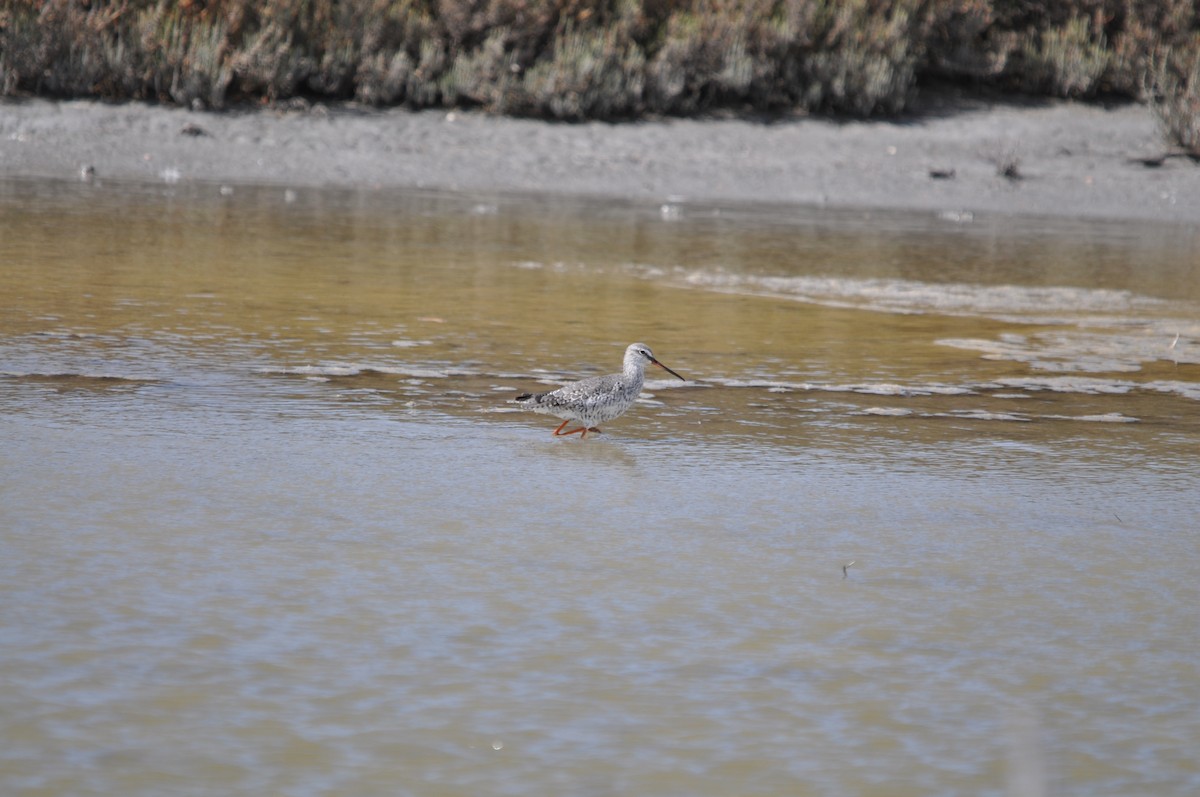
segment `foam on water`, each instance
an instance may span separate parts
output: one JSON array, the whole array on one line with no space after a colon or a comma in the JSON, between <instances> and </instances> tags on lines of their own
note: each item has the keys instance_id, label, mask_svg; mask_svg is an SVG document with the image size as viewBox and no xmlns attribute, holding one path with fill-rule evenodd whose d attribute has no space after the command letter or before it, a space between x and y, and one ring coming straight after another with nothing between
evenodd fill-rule
<instances>
[{"instance_id":1,"label":"foam on water","mask_svg":"<svg viewBox=\"0 0 1200 797\"><path fill-rule=\"evenodd\" d=\"M996 380L998 385L1034 392L1045 391L1083 395L1124 395L1139 390L1171 394L1187 399L1200 400L1200 383L1171 380L1155 380L1144 382L1098 378L1063 376L1061 377L1015 377Z\"/></svg>"},{"instance_id":2,"label":"foam on water","mask_svg":"<svg viewBox=\"0 0 1200 797\"><path fill-rule=\"evenodd\" d=\"M920 412L911 409L895 407L868 407L851 413L851 415L866 416L932 418L947 418L983 421L1018 422L1047 421L1067 421L1089 423L1137 423L1139 419L1116 412L1097 414L1074 415L1056 414L1036 414L1017 412L1003 412L981 409L965 409L948 412Z\"/></svg>"},{"instance_id":3,"label":"foam on water","mask_svg":"<svg viewBox=\"0 0 1200 797\"><path fill-rule=\"evenodd\" d=\"M476 370L461 368L439 368L416 365L386 365L374 363L346 363L336 362L313 365L308 365L258 368L258 372L264 374L289 375L312 377L348 377L371 374L397 376L421 379L445 379L453 377L478 375Z\"/></svg>"},{"instance_id":4,"label":"foam on water","mask_svg":"<svg viewBox=\"0 0 1200 797\"><path fill-rule=\"evenodd\" d=\"M983 395L996 399L1023 399L1040 392L1050 392L1083 396L1126 395L1138 390L1169 394L1192 400L1200 400L1200 383L1177 380L1153 380L1144 382L1096 377L1056 376L1035 377L1005 377L990 381L958 386L930 383L898 384L889 382L844 384L840 383L794 382L776 380L711 378L708 383L728 388L757 389L773 393L808 392L842 393L902 397L944 396L948 397Z\"/></svg>"},{"instance_id":5,"label":"foam on water","mask_svg":"<svg viewBox=\"0 0 1200 797\"><path fill-rule=\"evenodd\" d=\"M1035 370L1063 374L1135 374L1160 363L1182 366L1200 365L1200 307L1193 302L1162 299L1126 290L1059 286L988 285L968 283L937 283L918 280L741 274L720 270L642 270L641 274L704 290L781 298L822 306L903 315L937 315L971 317L1018 326L1016 331L1002 331L992 336L934 338L932 344L979 353L987 361L1020 363ZM903 395L968 395L988 385L824 384L786 382L770 379L724 381L727 386L761 387L771 391L822 390ZM1022 383L1030 389L1048 389L1089 394L1121 392L1141 388L1195 399L1200 392L1200 383L1189 381L1183 372L1179 380L1142 382L1097 376L1089 381L1075 378L1039 386L1036 379Z\"/></svg>"},{"instance_id":6,"label":"foam on water","mask_svg":"<svg viewBox=\"0 0 1200 797\"><path fill-rule=\"evenodd\" d=\"M1106 329L1095 329L1095 322L1089 322L1089 329L1059 329L1035 332L1025 335L1008 333L991 340L952 338L939 339L937 343L950 347L978 351L984 359L1022 362L1040 370L1067 372L1137 372L1148 363L1163 361L1191 365L1200 364L1200 325L1171 321L1159 321L1152 323L1113 325Z\"/></svg>"},{"instance_id":7,"label":"foam on water","mask_svg":"<svg viewBox=\"0 0 1200 797\"><path fill-rule=\"evenodd\" d=\"M897 279L867 279L813 276L779 276L740 274L718 271L697 270L680 273L679 281L692 287L729 292L776 296L823 305L894 313L972 315L1040 323L1070 323L1081 315L1126 317L1131 314L1160 309L1169 303L1164 300L1124 291L1057 286L986 285L967 283L942 283Z\"/></svg>"},{"instance_id":8,"label":"foam on water","mask_svg":"<svg viewBox=\"0 0 1200 797\"><path fill-rule=\"evenodd\" d=\"M711 384L731 388L743 388L762 389L777 393L813 391L833 393L853 393L884 396L931 396L935 395L950 396L970 395L977 391L971 388L935 383L898 384L890 382L832 383L804 382L794 382L785 380L730 378L715 376L705 380Z\"/></svg>"},{"instance_id":9,"label":"foam on water","mask_svg":"<svg viewBox=\"0 0 1200 797\"><path fill-rule=\"evenodd\" d=\"M126 375L113 372L102 372L38 371L5 370L0 370L0 377L34 380L71 380L139 384L152 383L160 380L149 377Z\"/></svg>"},{"instance_id":10,"label":"foam on water","mask_svg":"<svg viewBox=\"0 0 1200 797\"><path fill-rule=\"evenodd\" d=\"M644 381L644 388L647 390L672 390L702 387L703 385L695 380L690 380L684 381L673 379L652 379L648 377Z\"/></svg>"}]
</instances>

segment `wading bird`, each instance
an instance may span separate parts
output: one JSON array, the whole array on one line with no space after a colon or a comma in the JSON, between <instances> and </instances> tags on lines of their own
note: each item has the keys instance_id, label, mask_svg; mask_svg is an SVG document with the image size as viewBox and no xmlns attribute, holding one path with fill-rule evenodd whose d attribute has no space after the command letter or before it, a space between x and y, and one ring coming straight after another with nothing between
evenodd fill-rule
<instances>
[{"instance_id":1,"label":"wading bird","mask_svg":"<svg viewBox=\"0 0 1200 797\"><path fill-rule=\"evenodd\" d=\"M581 433L581 439L590 431L599 433L598 425L617 418L627 411L637 398L643 388L645 367L649 364L657 365L681 380L687 380L657 360L645 344L635 343L627 347L621 373L587 378L548 392L522 394L514 400L516 404L534 412L551 415L565 419L552 434L559 436ZM578 428L562 431L572 421L580 424Z\"/></svg>"}]
</instances>

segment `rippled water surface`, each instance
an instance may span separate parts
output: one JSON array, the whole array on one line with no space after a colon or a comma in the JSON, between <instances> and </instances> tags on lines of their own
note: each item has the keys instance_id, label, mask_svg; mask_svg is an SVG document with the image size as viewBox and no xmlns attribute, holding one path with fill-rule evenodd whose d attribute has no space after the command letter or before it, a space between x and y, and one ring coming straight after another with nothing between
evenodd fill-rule
<instances>
[{"instance_id":1,"label":"rippled water surface","mask_svg":"<svg viewBox=\"0 0 1200 797\"><path fill-rule=\"evenodd\" d=\"M1200 785L1200 232L1179 228L669 205L651 206L485 197L8 183L0 191L0 792L13 795L316 794L391 795L1191 795ZM556 420L515 411L512 395L617 368L625 345L639 340L690 381L651 379L640 404L597 436L553 438Z\"/></svg>"}]
</instances>

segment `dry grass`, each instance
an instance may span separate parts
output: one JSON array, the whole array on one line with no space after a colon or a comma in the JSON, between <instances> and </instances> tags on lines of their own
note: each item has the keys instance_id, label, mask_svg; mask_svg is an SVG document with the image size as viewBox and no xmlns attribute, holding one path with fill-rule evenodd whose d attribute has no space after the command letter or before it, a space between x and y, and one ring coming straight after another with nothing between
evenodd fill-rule
<instances>
[{"instance_id":1,"label":"dry grass","mask_svg":"<svg viewBox=\"0 0 1200 797\"><path fill-rule=\"evenodd\" d=\"M1200 35L1190 45L1163 53L1155 63L1150 76L1150 102L1155 111L1166 139L1194 158L1200 159Z\"/></svg>"},{"instance_id":2,"label":"dry grass","mask_svg":"<svg viewBox=\"0 0 1200 797\"><path fill-rule=\"evenodd\" d=\"M1021 55L1025 65L1024 81L1030 89L1065 97L1089 96L1095 94L1108 64L1110 56L1103 31L1093 29L1092 21L1083 17L1075 17L1064 24L1028 37L1023 44Z\"/></svg>"},{"instance_id":3,"label":"dry grass","mask_svg":"<svg viewBox=\"0 0 1200 797\"><path fill-rule=\"evenodd\" d=\"M496 112L570 119L635 117L647 113L690 114L713 109L829 111L863 116L903 112L924 78L948 79L1057 96L1092 97L1103 94L1153 101L1171 137L1195 147L1199 16L1193 0L593 0L179 0L0 0L0 90L5 94L138 98L218 108L247 101L280 101L298 96L424 107L476 106Z\"/></svg>"}]
</instances>

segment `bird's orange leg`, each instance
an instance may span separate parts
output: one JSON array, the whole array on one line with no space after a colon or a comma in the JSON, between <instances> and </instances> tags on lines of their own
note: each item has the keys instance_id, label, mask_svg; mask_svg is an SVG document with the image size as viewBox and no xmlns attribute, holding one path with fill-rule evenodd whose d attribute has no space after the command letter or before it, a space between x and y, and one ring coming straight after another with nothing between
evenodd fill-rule
<instances>
[{"instance_id":1,"label":"bird's orange leg","mask_svg":"<svg viewBox=\"0 0 1200 797\"><path fill-rule=\"evenodd\" d=\"M587 427L581 427L564 432L561 430L569 423L570 419L567 419L552 433L556 436L569 436L569 435L582 432L582 436L586 436Z\"/></svg>"}]
</instances>

